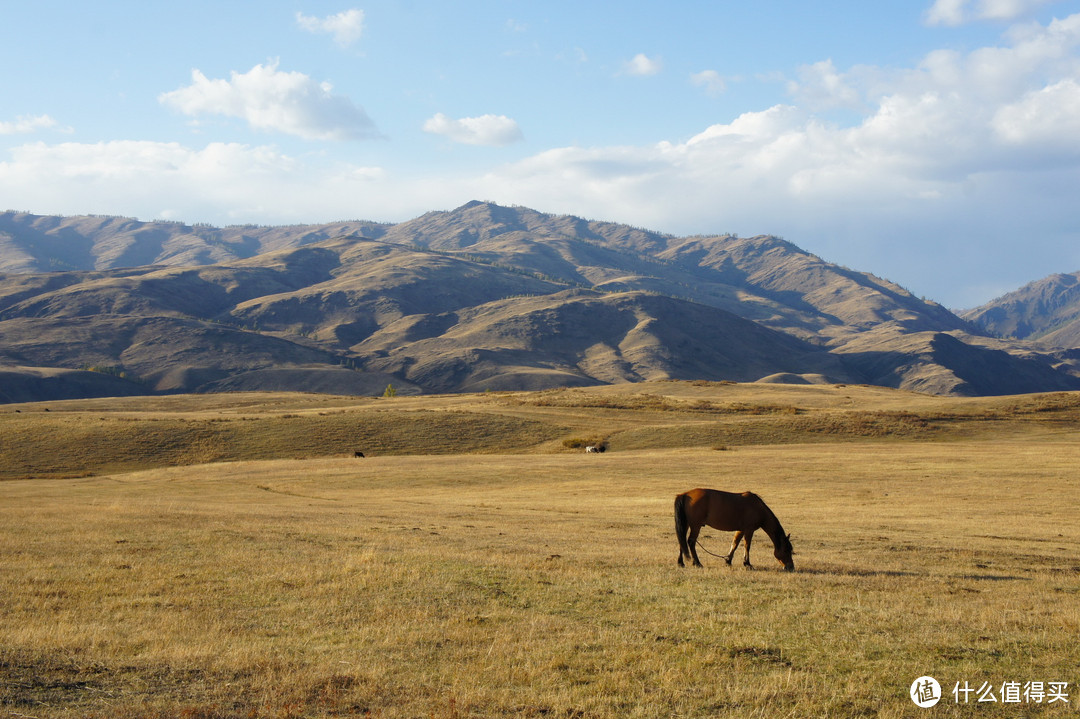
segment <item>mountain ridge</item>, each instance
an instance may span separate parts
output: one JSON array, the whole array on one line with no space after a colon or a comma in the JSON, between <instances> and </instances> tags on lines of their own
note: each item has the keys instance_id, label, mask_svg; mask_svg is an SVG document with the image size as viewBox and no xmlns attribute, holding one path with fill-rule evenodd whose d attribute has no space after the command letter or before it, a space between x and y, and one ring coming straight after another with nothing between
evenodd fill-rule
<instances>
[{"instance_id":1,"label":"mountain ridge","mask_svg":"<svg viewBox=\"0 0 1080 719\"><path fill-rule=\"evenodd\" d=\"M13 367L75 371L93 365L120 368L147 393L334 386L335 377L350 393L392 384L409 393L528 389L670 378L745 381L784 376L799 381L873 383L941 394L992 394L1080 389L1078 359L1021 342L990 337L973 323L880 277L833 265L773 235L740 238L730 235L679 237L621 225L473 201L454 210L432 212L396 225L358 221L283 228L219 228L107 218L52 218L8 212L0 219L0 357L0 393L19 376ZM45 272L16 270L76 264L82 268ZM152 263L130 268L117 263L149 258Z\"/></svg>"},{"instance_id":2,"label":"mountain ridge","mask_svg":"<svg viewBox=\"0 0 1080 719\"><path fill-rule=\"evenodd\" d=\"M964 317L988 333L999 336L1032 341L1043 347L1080 348L1080 272L1052 274L963 313Z\"/></svg>"}]
</instances>

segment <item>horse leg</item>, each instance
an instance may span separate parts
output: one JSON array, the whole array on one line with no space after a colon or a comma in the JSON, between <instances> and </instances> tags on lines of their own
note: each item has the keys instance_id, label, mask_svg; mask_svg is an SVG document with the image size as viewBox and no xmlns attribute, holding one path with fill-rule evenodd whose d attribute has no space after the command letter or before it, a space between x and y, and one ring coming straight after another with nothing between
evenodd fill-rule
<instances>
[{"instance_id":1,"label":"horse leg","mask_svg":"<svg viewBox=\"0 0 1080 719\"><path fill-rule=\"evenodd\" d=\"M745 534L745 540L744 538L745 547L744 566L751 569L753 568L750 562L750 554L751 542L753 534L753 529Z\"/></svg>"},{"instance_id":2,"label":"horse leg","mask_svg":"<svg viewBox=\"0 0 1080 719\"><path fill-rule=\"evenodd\" d=\"M743 531L736 531L729 553L724 557L725 561L728 565L731 565L734 554L743 536Z\"/></svg>"},{"instance_id":3,"label":"horse leg","mask_svg":"<svg viewBox=\"0 0 1080 719\"><path fill-rule=\"evenodd\" d=\"M691 526L688 538L688 545L693 561L693 566L698 567L704 566L700 563L696 549L696 543L701 527L699 526Z\"/></svg>"}]
</instances>

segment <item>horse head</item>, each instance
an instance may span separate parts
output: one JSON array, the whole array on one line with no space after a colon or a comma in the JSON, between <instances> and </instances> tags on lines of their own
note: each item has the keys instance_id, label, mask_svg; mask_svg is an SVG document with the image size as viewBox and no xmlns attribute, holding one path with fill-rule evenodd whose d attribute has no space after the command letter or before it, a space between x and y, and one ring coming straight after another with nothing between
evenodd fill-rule
<instances>
[{"instance_id":1,"label":"horse head","mask_svg":"<svg viewBox=\"0 0 1080 719\"><path fill-rule=\"evenodd\" d=\"M774 557L783 565L786 571L794 571L793 553L793 549L791 541L791 534L782 535L782 541L775 543Z\"/></svg>"}]
</instances>

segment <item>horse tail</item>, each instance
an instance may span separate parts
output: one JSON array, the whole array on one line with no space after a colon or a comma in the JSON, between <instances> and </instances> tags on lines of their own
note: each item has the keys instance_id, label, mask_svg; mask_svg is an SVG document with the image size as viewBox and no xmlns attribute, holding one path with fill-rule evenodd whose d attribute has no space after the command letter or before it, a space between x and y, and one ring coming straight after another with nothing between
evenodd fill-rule
<instances>
[{"instance_id":1,"label":"horse tail","mask_svg":"<svg viewBox=\"0 0 1080 719\"><path fill-rule=\"evenodd\" d=\"M683 556L687 557L691 556L687 541L688 523L686 505L689 499L686 494L680 494L675 498L674 507L675 528L680 547L680 563Z\"/></svg>"}]
</instances>

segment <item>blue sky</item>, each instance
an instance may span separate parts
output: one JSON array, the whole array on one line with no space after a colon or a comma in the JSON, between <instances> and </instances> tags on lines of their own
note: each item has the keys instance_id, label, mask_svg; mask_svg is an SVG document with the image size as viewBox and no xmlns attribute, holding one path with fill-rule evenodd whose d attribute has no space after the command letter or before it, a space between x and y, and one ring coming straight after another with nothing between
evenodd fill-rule
<instances>
[{"instance_id":1,"label":"blue sky","mask_svg":"<svg viewBox=\"0 0 1080 719\"><path fill-rule=\"evenodd\" d=\"M324 222L343 219L397 221L478 199L641 226L675 234L777 234L827 260L876 274L953 308L973 306L1050 273L1080 271L1080 0L942 0L818 3L721 0L644 3L469 1L330 2L301 0L249 2L0 2L4 40L0 48L0 208L44 214L106 214L218 224Z\"/></svg>"}]
</instances>

